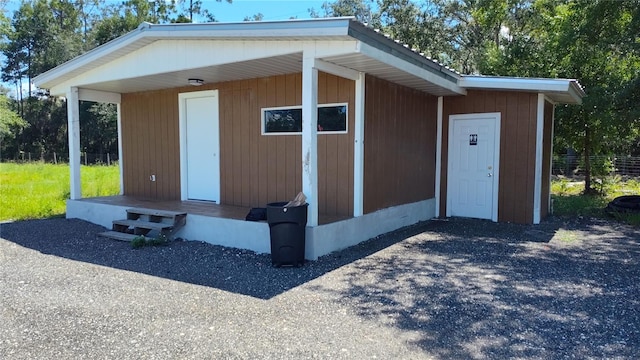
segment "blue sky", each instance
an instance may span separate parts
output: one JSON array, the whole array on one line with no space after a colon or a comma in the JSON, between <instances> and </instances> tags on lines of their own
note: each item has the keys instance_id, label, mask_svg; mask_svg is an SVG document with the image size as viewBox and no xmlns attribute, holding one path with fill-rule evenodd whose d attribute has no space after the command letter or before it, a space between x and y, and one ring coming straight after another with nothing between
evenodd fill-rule
<instances>
[{"instance_id":1,"label":"blue sky","mask_svg":"<svg viewBox=\"0 0 640 360\"><path fill-rule=\"evenodd\" d=\"M301 19L310 18L308 9L313 8L319 12L324 1L308 1L286 0L275 1L269 0L235 0L230 4L224 1L220 2L213 0L203 0L204 5L209 11L215 15L216 19L223 22L242 21L245 16L252 16L261 12L264 16L263 20L284 20L293 17Z\"/></svg>"},{"instance_id":2,"label":"blue sky","mask_svg":"<svg viewBox=\"0 0 640 360\"><path fill-rule=\"evenodd\" d=\"M300 19L310 18L308 9L313 8L320 13L324 0L317 1L297 0L235 0L230 4L224 0L220 2L213 0L203 0L203 6L212 13L218 21L225 22L236 22L241 21L246 17L251 17L259 13L263 14L263 20L285 20L294 17ZM20 0L9 0L5 7L6 15L11 19L13 11L17 9L20 4ZM13 85L2 83L2 85L9 87L13 96L14 91ZM119 2L123 0L107 0L107 3L112 2Z\"/></svg>"},{"instance_id":3,"label":"blue sky","mask_svg":"<svg viewBox=\"0 0 640 360\"><path fill-rule=\"evenodd\" d=\"M217 20L223 22L229 22L242 21L246 15L250 17L261 12L264 16L264 20L283 20L295 17L301 19L310 18L308 9L313 8L320 12L322 4L326 1L288 0L235 0L230 4L224 0L219 2L215 0L202 0L204 7L214 14ZM20 4L20 0L9 0L5 10L10 11L7 15L11 18L12 12L18 8ZM123 0L106 0L107 4L115 3L119 3Z\"/></svg>"}]
</instances>

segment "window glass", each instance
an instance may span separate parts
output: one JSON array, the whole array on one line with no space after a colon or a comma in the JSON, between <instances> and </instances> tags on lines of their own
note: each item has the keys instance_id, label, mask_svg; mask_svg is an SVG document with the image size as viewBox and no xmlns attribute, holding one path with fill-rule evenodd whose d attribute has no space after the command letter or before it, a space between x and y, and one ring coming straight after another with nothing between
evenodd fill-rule
<instances>
[{"instance_id":1,"label":"window glass","mask_svg":"<svg viewBox=\"0 0 640 360\"><path fill-rule=\"evenodd\" d=\"M264 108L262 113L263 123L263 134L300 134L302 130L302 110L300 106L295 107L275 108ZM318 106L318 132L325 133L347 133L347 104L328 104Z\"/></svg>"}]
</instances>

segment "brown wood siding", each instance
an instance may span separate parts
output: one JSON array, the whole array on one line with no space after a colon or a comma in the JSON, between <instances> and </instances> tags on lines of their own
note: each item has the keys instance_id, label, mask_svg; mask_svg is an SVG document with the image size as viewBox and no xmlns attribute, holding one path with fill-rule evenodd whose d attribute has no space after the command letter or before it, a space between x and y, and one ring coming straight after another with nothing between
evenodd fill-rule
<instances>
[{"instance_id":1,"label":"brown wood siding","mask_svg":"<svg viewBox=\"0 0 640 360\"><path fill-rule=\"evenodd\" d=\"M127 94L123 94L122 99L121 112L123 144L122 143L123 178L125 194L149 198L172 200L180 199L179 162L178 114L177 99L172 91L159 91L161 92ZM150 180L150 175L156 175L155 183Z\"/></svg>"},{"instance_id":2,"label":"brown wood siding","mask_svg":"<svg viewBox=\"0 0 640 360\"><path fill-rule=\"evenodd\" d=\"M364 182L364 212L369 213L383 208L425 200L435 196L435 162L437 119L437 97L382 80L368 75L365 81L365 129Z\"/></svg>"},{"instance_id":3,"label":"brown wood siding","mask_svg":"<svg viewBox=\"0 0 640 360\"><path fill-rule=\"evenodd\" d=\"M541 219L546 218L549 212L549 202L551 179L552 146L553 124L554 105L547 101L545 101L544 108L543 142L542 176L541 199Z\"/></svg>"},{"instance_id":4,"label":"brown wood siding","mask_svg":"<svg viewBox=\"0 0 640 360\"><path fill-rule=\"evenodd\" d=\"M178 94L182 92L218 89L219 93L221 203L249 207L265 206L268 202L291 200L302 188L301 135L261 135L261 109L265 107L301 106L302 90L302 78L300 73L271 77L204 85L197 88L189 87L150 92L123 95L122 109L125 194L162 199L180 199ZM326 215L349 216L353 213L353 140L355 85L353 81L320 72L318 95L320 103L348 102L348 134L322 134L318 135L319 212ZM155 173L158 180L155 185L149 182L150 173Z\"/></svg>"},{"instance_id":5,"label":"brown wood siding","mask_svg":"<svg viewBox=\"0 0 640 360\"><path fill-rule=\"evenodd\" d=\"M440 210L442 215L446 214L448 147L449 115L458 114L501 112L500 157L499 172L498 221L521 223L531 223L533 219L536 123L537 101L537 94L528 93L490 91L468 91L467 96L445 97L443 102L442 171Z\"/></svg>"}]
</instances>

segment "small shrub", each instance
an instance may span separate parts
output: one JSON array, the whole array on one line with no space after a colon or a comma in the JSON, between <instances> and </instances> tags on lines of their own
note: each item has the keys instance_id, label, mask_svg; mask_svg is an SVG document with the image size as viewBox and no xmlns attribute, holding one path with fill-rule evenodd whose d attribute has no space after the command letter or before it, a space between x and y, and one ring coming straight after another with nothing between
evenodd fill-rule
<instances>
[{"instance_id":1,"label":"small shrub","mask_svg":"<svg viewBox=\"0 0 640 360\"><path fill-rule=\"evenodd\" d=\"M135 249L143 247L146 245L146 238L143 236L136 236L131 242L131 246Z\"/></svg>"},{"instance_id":2,"label":"small shrub","mask_svg":"<svg viewBox=\"0 0 640 360\"><path fill-rule=\"evenodd\" d=\"M585 216L601 218L613 218L617 221L635 226L640 226L640 214L628 213L616 213L610 214L604 210L608 203L618 196L627 195L640 194L640 182L635 179L626 180L619 176L614 176L610 177L606 177L602 184L602 193L594 194L584 194L580 191L575 191L584 189L584 183L578 183L578 185L570 186L575 184L563 179L553 180L551 188L553 203L553 211L555 215L564 216Z\"/></svg>"},{"instance_id":3,"label":"small shrub","mask_svg":"<svg viewBox=\"0 0 640 360\"><path fill-rule=\"evenodd\" d=\"M146 237L143 235L135 237L131 242L132 248L136 249L147 246L156 246L167 245L169 242L169 238L164 234L160 234L156 237Z\"/></svg>"}]
</instances>

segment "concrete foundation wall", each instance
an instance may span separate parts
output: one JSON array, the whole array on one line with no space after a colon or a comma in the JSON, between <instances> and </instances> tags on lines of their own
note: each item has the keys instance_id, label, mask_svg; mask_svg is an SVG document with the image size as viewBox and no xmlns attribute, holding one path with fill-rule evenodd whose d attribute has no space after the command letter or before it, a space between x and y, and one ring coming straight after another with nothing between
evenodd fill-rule
<instances>
[{"instance_id":1,"label":"concrete foundation wall","mask_svg":"<svg viewBox=\"0 0 640 360\"><path fill-rule=\"evenodd\" d=\"M320 257L329 253L347 248L382 234L435 217L435 198L422 201L383 209L358 217L315 227L306 227L305 259L316 260ZM185 226L177 232L175 236L186 240L203 241L211 244L250 250L259 253L270 253L270 236L269 227L266 222L255 222L232 219L220 218L189 214ZM110 229L113 220L125 218L128 207L77 200L67 200L67 218L76 218L88 221Z\"/></svg>"}]
</instances>

